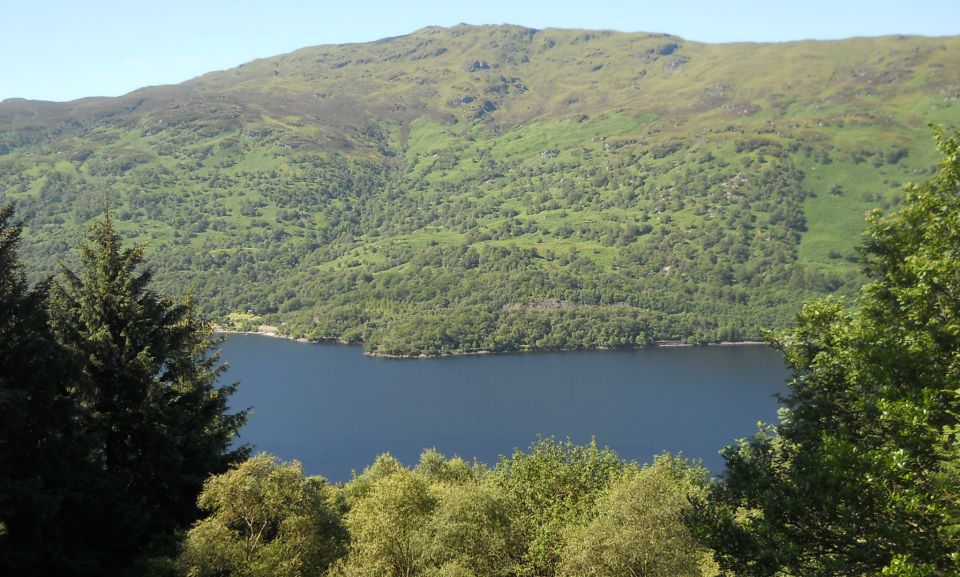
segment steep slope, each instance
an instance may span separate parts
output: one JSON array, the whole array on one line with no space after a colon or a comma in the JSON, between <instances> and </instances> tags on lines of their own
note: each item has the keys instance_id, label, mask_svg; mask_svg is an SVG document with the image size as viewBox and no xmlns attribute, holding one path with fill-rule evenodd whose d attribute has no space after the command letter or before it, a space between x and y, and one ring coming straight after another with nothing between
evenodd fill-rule
<instances>
[{"instance_id":1,"label":"steep slope","mask_svg":"<svg viewBox=\"0 0 960 577\"><path fill-rule=\"evenodd\" d=\"M801 299L857 286L855 247L866 209L895 204L902 182L926 177L935 161L927 123L956 124L960 94L960 38L899 37L777 44L702 45L672 36L591 31L460 26L428 29L375 43L313 47L200 77L180 85L145 88L119 98L86 99L62 104L16 100L0 102L0 198L14 201L27 226L25 254L37 279L67 257L88 220L109 206L127 235L147 245L163 290L188 287L207 311L237 325L270 323L295 336L365 342L374 351L390 354L632 345L659 340L741 340L789 323Z\"/></svg>"}]
</instances>

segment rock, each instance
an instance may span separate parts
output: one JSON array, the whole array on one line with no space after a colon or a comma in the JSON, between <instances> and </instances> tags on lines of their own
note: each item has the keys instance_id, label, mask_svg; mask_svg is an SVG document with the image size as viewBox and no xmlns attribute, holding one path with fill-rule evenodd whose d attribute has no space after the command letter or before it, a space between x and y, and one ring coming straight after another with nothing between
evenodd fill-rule
<instances>
[{"instance_id":1,"label":"rock","mask_svg":"<svg viewBox=\"0 0 960 577\"><path fill-rule=\"evenodd\" d=\"M682 70L684 64L688 62L689 58L685 56L676 56L664 63L663 68L664 73L669 74L673 74L678 72Z\"/></svg>"},{"instance_id":2,"label":"rock","mask_svg":"<svg viewBox=\"0 0 960 577\"><path fill-rule=\"evenodd\" d=\"M674 42L670 42L661 45L656 48L656 53L664 56L673 54L676 50L680 48L680 45Z\"/></svg>"},{"instance_id":3,"label":"rock","mask_svg":"<svg viewBox=\"0 0 960 577\"><path fill-rule=\"evenodd\" d=\"M473 60L475 61L469 62L465 65L464 70L468 72L476 72L482 70L486 70L490 68L490 65L484 60Z\"/></svg>"}]
</instances>

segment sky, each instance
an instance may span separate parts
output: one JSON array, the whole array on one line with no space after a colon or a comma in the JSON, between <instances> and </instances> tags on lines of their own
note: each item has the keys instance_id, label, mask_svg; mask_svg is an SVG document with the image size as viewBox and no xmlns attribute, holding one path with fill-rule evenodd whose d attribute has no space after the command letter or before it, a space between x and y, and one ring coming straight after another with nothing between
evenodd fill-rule
<instances>
[{"instance_id":1,"label":"sky","mask_svg":"<svg viewBox=\"0 0 960 577\"><path fill-rule=\"evenodd\" d=\"M61 101L90 96L118 96L143 86L178 83L207 72L230 68L257 58L274 56L307 46L371 41L406 34L430 25L510 23L536 28L610 29L631 32L664 32L703 42L775 42L900 34L939 36L960 34L960 0L581 0L577 1L477 0L340 0L336 1L152 0L141 2L106 0L0 0L0 100L15 97Z\"/></svg>"}]
</instances>

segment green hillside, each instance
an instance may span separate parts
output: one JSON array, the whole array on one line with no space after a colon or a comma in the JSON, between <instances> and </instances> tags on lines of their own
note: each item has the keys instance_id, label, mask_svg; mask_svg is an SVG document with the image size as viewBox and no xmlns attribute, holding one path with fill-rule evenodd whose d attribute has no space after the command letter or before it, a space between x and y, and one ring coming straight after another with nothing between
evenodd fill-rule
<instances>
[{"instance_id":1,"label":"green hillside","mask_svg":"<svg viewBox=\"0 0 960 577\"><path fill-rule=\"evenodd\" d=\"M956 126L960 113L960 38L895 37L775 44L701 44L666 35L459 25L371 43L312 47L169 86L145 88L124 96L57 103L15 100L0 102L0 201L14 201L26 228L22 254L36 280L55 271L57 260L69 260L89 221L108 206L123 234L145 245L161 290L192 294L206 312L239 329L267 323L292 336L358 342L383 355L642 345L661 340L700 342L756 339L761 327L785 327L805 299L828 293L851 293L859 284L855 251L866 210L896 205L903 182L926 179L937 161L928 123Z\"/></svg>"}]
</instances>

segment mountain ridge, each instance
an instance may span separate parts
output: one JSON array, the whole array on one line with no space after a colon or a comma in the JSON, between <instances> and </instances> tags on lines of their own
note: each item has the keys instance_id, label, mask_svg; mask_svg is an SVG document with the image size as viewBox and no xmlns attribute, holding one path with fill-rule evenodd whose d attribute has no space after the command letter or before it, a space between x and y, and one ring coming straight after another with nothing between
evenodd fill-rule
<instances>
[{"instance_id":1,"label":"mountain ridge","mask_svg":"<svg viewBox=\"0 0 960 577\"><path fill-rule=\"evenodd\" d=\"M256 58L240 64L222 69L205 72L180 82L141 86L126 93L115 96L84 96L69 100L54 100L13 96L0 100L0 103L45 103L59 105L66 105L91 100L102 100L123 98L145 90L179 86L209 75L219 74L242 68L249 64L271 60L306 50L325 48L345 48L381 44L415 36L423 32L438 31L446 31L458 28L499 28L506 27L527 30L537 34L541 33L574 31L578 32L612 34L660 36L690 43L717 46L743 45L766 46L782 46L796 44L829 43L864 40L897 40L924 39L928 40L949 39L955 37L951 35L892 34L872 36L860 35L834 39L824 39L812 38L777 41L765 41L743 40L719 42L710 42L691 39L665 32L650 32L640 31L630 32L614 29L558 28L554 27L536 28L506 23L494 25L490 24L478 25L460 23L449 27L433 25L420 28L410 33L367 41L348 42L333 44L317 44L303 47L281 54Z\"/></svg>"},{"instance_id":2,"label":"mountain ridge","mask_svg":"<svg viewBox=\"0 0 960 577\"><path fill-rule=\"evenodd\" d=\"M310 47L196 77L181 84L139 89L121 97L83 99L66 103L4 100L0 105L0 198L16 202L27 225L24 248L36 278L55 271L55 259L67 257L86 223L107 205L130 240L147 243L161 287L190 287L208 312L241 328L273 323L292 336L365 342L371 350L387 354L642 345L657 340L752 340L761 328L787 325L802 299L834 292L849 294L857 283L854 248L866 208L896 204L901 183L927 175L935 162L927 125L954 123L960 91L960 67L948 56L960 49L960 38L901 36L830 41L706 44L661 34L491 26L430 27L377 42Z\"/></svg>"}]
</instances>

